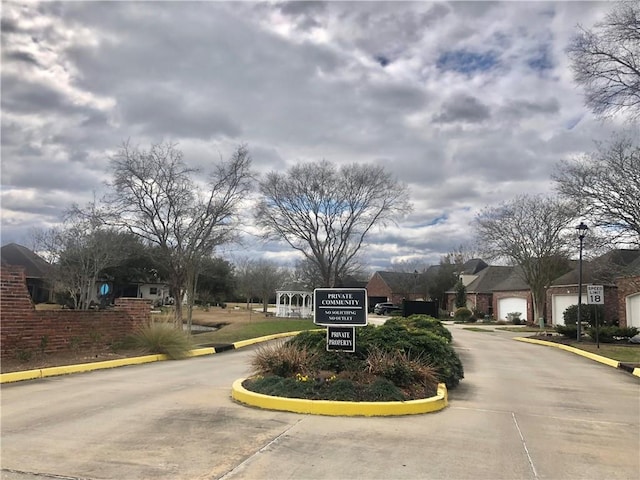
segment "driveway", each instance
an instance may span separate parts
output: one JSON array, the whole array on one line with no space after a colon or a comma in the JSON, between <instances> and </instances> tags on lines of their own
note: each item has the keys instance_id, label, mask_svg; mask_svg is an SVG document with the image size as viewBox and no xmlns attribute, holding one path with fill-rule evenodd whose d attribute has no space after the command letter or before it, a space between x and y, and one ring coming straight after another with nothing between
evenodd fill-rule
<instances>
[{"instance_id":1,"label":"driveway","mask_svg":"<svg viewBox=\"0 0 640 480\"><path fill-rule=\"evenodd\" d=\"M465 379L450 394L450 406L441 412L415 416L375 418L310 416L253 409L233 403L230 398L231 381L246 375L250 349L176 362L167 362L3 385L1 395L2 479L80 478L91 479L455 479L637 479L640 468L640 385L636 377L560 350L513 341L509 332L470 332L452 324L455 342L465 367Z\"/></svg>"}]
</instances>

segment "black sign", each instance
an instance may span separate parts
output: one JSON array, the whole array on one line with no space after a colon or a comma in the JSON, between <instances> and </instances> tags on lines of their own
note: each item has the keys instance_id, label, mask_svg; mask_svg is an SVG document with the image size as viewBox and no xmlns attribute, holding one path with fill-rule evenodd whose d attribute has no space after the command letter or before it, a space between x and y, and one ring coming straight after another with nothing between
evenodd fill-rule
<instances>
[{"instance_id":1,"label":"black sign","mask_svg":"<svg viewBox=\"0 0 640 480\"><path fill-rule=\"evenodd\" d=\"M318 325L361 326L367 326L367 300L366 289L332 289L323 288L314 290L314 323Z\"/></svg>"},{"instance_id":2,"label":"black sign","mask_svg":"<svg viewBox=\"0 0 640 480\"><path fill-rule=\"evenodd\" d=\"M331 326L327 326L327 340L326 347L327 351L336 351L355 352L355 327Z\"/></svg>"}]
</instances>

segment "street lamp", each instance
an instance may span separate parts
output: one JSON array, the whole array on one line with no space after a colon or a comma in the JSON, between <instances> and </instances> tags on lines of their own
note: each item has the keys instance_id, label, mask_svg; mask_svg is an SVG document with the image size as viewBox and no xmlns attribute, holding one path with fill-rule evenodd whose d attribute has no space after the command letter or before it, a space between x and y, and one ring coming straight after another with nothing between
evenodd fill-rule
<instances>
[{"instance_id":1,"label":"street lamp","mask_svg":"<svg viewBox=\"0 0 640 480\"><path fill-rule=\"evenodd\" d=\"M582 292L582 264L583 242L586 235L589 229L585 223L581 221L579 225L576 228L576 229L580 243L579 248L579 274L578 297L577 319L576 323L577 327L577 342L581 342L581 314Z\"/></svg>"}]
</instances>

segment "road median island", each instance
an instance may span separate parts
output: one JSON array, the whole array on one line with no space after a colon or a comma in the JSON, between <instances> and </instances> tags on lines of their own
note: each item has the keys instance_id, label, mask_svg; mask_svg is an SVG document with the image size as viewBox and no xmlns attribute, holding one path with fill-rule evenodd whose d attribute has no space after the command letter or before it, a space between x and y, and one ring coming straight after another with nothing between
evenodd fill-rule
<instances>
[{"instance_id":1,"label":"road median island","mask_svg":"<svg viewBox=\"0 0 640 480\"><path fill-rule=\"evenodd\" d=\"M317 400L312 400L271 396L253 392L244 388L242 384L246 379L242 378L235 381L232 386L232 398L242 404L268 410L286 411L295 413L334 416L395 416L430 413L446 408L448 404L448 393L445 384L439 383L436 396L428 398L415 400L394 402L360 402Z\"/></svg>"}]
</instances>

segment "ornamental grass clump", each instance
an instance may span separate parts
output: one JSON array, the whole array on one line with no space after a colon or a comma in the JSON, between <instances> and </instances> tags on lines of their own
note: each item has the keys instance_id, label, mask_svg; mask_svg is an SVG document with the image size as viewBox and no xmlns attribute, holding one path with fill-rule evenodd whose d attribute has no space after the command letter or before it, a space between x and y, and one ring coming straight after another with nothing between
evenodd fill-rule
<instances>
[{"instance_id":1,"label":"ornamental grass clump","mask_svg":"<svg viewBox=\"0 0 640 480\"><path fill-rule=\"evenodd\" d=\"M251 365L254 375L263 375L261 376L273 375L281 377L295 377L296 375L307 376L316 369L314 364L317 354L304 347L298 347L287 343L279 342L271 343L259 347L256 352L251 361Z\"/></svg>"},{"instance_id":2,"label":"ornamental grass clump","mask_svg":"<svg viewBox=\"0 0 640 480\"><path fill-rule=\"evenodd\" d=\"M172 359L179 359L186 358L193 347L193 343L191 338L185 331L175 328L174 323L162 322L151 322L142 326L132 335L127 343L136 348L140 348L143 352L153 354L165 354Z\"/></svg>"}]
</instances>

